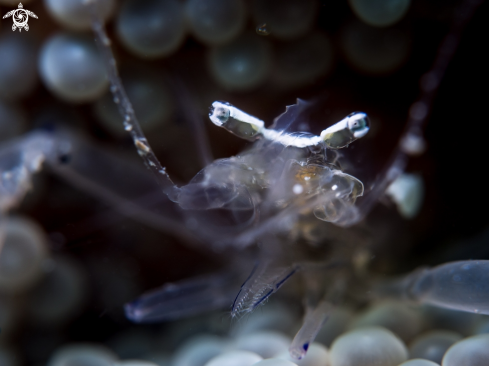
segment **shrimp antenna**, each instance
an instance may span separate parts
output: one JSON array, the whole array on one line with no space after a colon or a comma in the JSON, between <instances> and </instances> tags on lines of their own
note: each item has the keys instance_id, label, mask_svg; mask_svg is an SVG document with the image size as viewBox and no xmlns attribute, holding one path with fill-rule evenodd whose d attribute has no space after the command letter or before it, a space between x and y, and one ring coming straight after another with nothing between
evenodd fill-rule
<instances>
[{"instance_id":1,"label":"shrimp antenna","mask_svg":"<svg viewBox=\"0 0 489 366\"><path fill-rule=\"evenodd\" d=\"M358 201L359 214L357 222L362 220L370 211L392 182L398 178L404 171L410 156L418 156L424 152L426 144L422 135L422 130L425 124L441 81L459 45L463 30L468 23L483 0L469 0L463 2L455 12L455 18L451 29L442 41L432 67L421 77L419 98L410 106L408 120L405 129L395 150L390 160L381 173L382 178L365 197Z\"/></svg>"},{"instance_id":2,"label":"shrimp antenna","mask_svg":"<svg viewBox=\"0 0 489 366\"><path fill-rule=\"evenodd\" d=\"M162 166L148 142L141 128L132 105L127 95L117 70L116 62L111 47L111 42L107 35L102 21L96 7L97 0L84 0L85 5L89 7L92 18L91 26L95 36L96 42L100 50L110 84L110 89L114 100L123 119L124 130L128 131L139 154L147 167L154 175L165 193L168 193L175 185L166 171L166 168Z\"/></svg>"}]
</instances>

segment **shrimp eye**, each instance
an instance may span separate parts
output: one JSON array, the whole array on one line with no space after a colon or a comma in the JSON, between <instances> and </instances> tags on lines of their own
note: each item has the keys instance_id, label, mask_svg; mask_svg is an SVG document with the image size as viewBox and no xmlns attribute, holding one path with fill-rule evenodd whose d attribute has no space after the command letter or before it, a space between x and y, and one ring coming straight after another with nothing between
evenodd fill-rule
<instances>
[{"instance_id":1,"label":"shrimp eye","mask_svg":"<svg viewBox=\"0 0 489 366\"><path fill-rule=\"evenodd\" d=\"M211 120L215 125L220 126L221 126L227 122L229 118L230 114L230 110L221 104L219 102L216 106L214 102L213 106L210 107L209 116Z\"/></svg>"},{"instance_id":2,"label":"shrimp eye","mask_svg":"<svg viewBox=\"0 0 489 366\"><path fill-rule=\"evenodd\" d=\"M364 136L369 130L370 123L368 118L366 114L362 112L354 112L348 116L348 129L353 133L355 138L360 138Z\"/></svg>"}]
</instances>

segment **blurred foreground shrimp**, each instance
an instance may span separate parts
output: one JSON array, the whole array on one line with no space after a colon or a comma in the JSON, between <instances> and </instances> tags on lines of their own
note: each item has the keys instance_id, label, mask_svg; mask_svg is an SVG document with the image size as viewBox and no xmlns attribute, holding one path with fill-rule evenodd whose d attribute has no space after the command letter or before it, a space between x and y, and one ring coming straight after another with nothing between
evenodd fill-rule
<instances>
[{"instance_id":1,"label":"blurred foreground shrimp","mask_svg":"<svg viewBox=\"0 0 489 366\"><path fill-rule=\"evenodd\" d=\"M446 263L430 269L419 269L398 280L382 282L377 285L376 290L379 295L391 296L422 304L427 304L451 309L484 314L489 314L489 260L472 260Z\"/></svg>"}]
</instances>

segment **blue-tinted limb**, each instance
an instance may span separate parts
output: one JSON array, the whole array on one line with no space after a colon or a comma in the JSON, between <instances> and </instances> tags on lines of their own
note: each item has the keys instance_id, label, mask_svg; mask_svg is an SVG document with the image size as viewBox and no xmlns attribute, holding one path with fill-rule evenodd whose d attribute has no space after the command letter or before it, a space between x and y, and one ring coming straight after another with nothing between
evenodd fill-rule
<instances>
[{"instance_id":1,"label":"blue-tinted limb","mask_svg":"<svg viewBox=\"0 0 489 366\"><path fill-rule=\"evenodd\" d=\"M137 323L148 323L160 321L169 321L187 317L208 311L220 309L228 307L234 298L237 280L234 273L222 272L216 274L189 279L175 283L170 283L166 284L160 288L144 294L137 299L125 305L125 309L126 317L130 320Z\"/></svg>"},{"instance_id":2,"label":"blue-tinted limb","mask_svg":"<svg viewBox=\"0 0 489 366\"><path fill-rule=\"evenodd\" d=\"M489 314L489 260L472 260L446 263L430 269L419 269L397 280L383 282L374 287L374 292L377 296L388 297L411 301L421 304L427 304L451 309L484 314Z\"/></svg>"},{"instance_id":3,"label":"blue-tinted limb","mask_svg":"<svg viewBox=\"0 0 489 366\"><path fill-rule=\"evenodd\" d=\"M342 297L345 289L345 276L340 271L346 267L347 263L337 260L334 260L323 263L303 264L299 268L309 273L304 278L304 286L306 290L305 303L305 312L303 322L300 328L289 347L290 356L294 359L301 360L306 354L309 346L315 339L320 330L327 321L332 311ZM328 288L324 288L324 277L329 277L335 279ZM332 274L329 270L333 270Z\"/></svg>"},{"instance_id":4,"label":"blue-tinted limb","mask_svg":"<svg viewBox=\"0 0 489 366\"><path fill-rule=\"evenodd\" d=\"M306 307L303 323L300 329L294 338L289 348L289 352L291 357L298 360L302 359L306 354L309 346L314 340L321 329L328 319L331 312L334 308L332 304L326 301L322 301L314 308Z\"/></svg>"}]
</instances>

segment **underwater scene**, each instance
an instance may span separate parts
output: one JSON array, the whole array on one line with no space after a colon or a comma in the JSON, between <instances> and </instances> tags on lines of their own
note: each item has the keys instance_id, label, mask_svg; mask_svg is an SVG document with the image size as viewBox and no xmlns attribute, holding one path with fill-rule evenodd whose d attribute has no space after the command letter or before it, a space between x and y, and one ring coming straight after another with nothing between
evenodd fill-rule
<instances>
[{"instance_id":1,"label":"underwater scene","mask_svg":"<svg viewBox=\"0 0 489 366\"><path fill-rule=\"evenodd\" d=\"M481 188L488 165L487 66L488 3L478 0L47 0L0 0L0 366L431 366L489 366L489 196Z\"/></svg>"}]
</instances>

